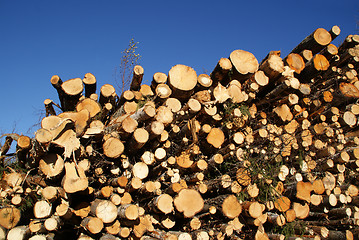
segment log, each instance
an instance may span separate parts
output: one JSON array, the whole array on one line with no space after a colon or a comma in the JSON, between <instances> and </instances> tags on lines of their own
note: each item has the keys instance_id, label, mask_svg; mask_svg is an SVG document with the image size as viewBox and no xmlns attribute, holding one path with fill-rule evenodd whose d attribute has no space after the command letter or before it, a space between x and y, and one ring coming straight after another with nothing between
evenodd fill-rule
<instances>
[{"instance_id":1,"label":"log","mask_svg":"<svg viewBox=\"0 0 359 240\"><path fill-rule=\"evenodd\" d=\"M76 192L85 190L88 186L88 180L83 169L81 167L77 166L73 163L66 162L65 165L65 175L62 181L62 186L66 193L74 193Z\"/></svg>"},{"instance_id":2,"label":"log","mask_svg":"<svg viewBox=\"0 0 359 240\"><path fill-rule=\"evenodd\" d=\"M104 226L103 222L99 218L95 217L85 217L81 222L81 226L91 233L91 234L95 234L100 233Z\"/></svg>"},{"instance_id":3,"label":"log","mask_svg":"<svg viewBox=\"0 0 359 240\"><path fill-rule=\"evenodd\" d=\"M103 144L103 149L104 155L110 158L116 158L120 157L124 150L124 146L121 140L120 139L113 137L109 137Z\"/></svg>"},{"instance_id":4,"label":"log","mask_svg":"<svg viewBox=\"0 0 359 240\"><path fill-rule=\"evenodd\" d=\"M39 218L40 219L42 218L46 218L50 216L52 210L52 206L46 201L43 200L41 201L36 202L33 208L33 211L35 218Z\"/></svg>"},{"instance_id":5,"label":"log","mask_svg":"<svg viewBox=\"0 0 359 240\"><path fill-rule=\"evenodd\" d=\"M196 91L207 89L211 86L213 81L212 80L208 74L200 74L199 76L198 74L197 80L197 84Z\"/></svg>"},{"instance_id":6,"label":"log","mask_svg":"<svg viewBox=\"0 0 359 240\"><path fill-rule=\"evenodd\" d=\"M269 79L274 80L279 77L282 72L284 72L284 65L283 61L281 57L275 54L270 54L267 59L261 63L259 69L262 70Z\"/></svg>"},{"instance_id":7,"label":"log","mask_svg":"<svg viewBox=\"0 0 359 240\"><path fill-rule=\"evenodd\" d=\"M63 158L60 155L51 153L42 157L39 161L39 170L49 178L55 177L60 175L63 171L65 166Z\"/></svg>"},{"instance_id":8,"label":"log","mask_svg":"<svg viewBox=\"0 0 359 240\"><path fill-rule=\"evenodd\" d=\"M152 90L155 91L156 88L158 84L165 84L167 80L167 75L164 73L160 72L156 72L153 76L151 83L151 85L150 85Z\"/></svg>"},{"instance_id":9,"label":"log","mask_svg":"<svg viewBox=\"0 0 359 240\"><path fill-rule=\"evenodd\" d=\"M0 226L4 227L6 229L11 229L15 227L19 222L21 217L21 213L19 209L12 207L5 207L0 209Z\"/></svg>"},{"instance_id":10,"label":"log","mask_svg":"<svg viewBox=\"0 0 359 240\"><path fill-rule=\"evenodd\" d=\"M221 85L227 85L225 84L229 82L229 73L232 68L232 64L230 60L227 58L221 58L218 62L216 66L210 75L211 79L213 80L213 84L211 85L215 86L219 83L223 84Z\"/></svg>"},{"instance_id":11,"label":"log","mask_svg":"<svg viewBox=\"0 0 359 240\"><path fill-rule=\"evenodd\" d=\"M301 72L305 67L305 63L303 59L299 54L295 53L290 53L284 60L286 64L298 74L302 73Z\"/></svg>"},{"instance_id":12,"label":"log","mask_svg":"<svg viewBox=\"0 0 359 240\"><path fill-rule=\"evenodd\" d=\"M196 190L190 189L182 189L174 199L174 205L177 210L183 214L185 218L190 218L202 210L204 206L204 202L201 196Z\"/></svg>"},{"instance_id":13,"label":"log","mask_svg":"<svg viewBox=\"0 0 359 240\"><path fill-rule=\"evenodd\" d=\"M193 91L197 83L197 75L195 71L190 67L184 65L178 64L171 68L171 69L168 74L168 84L170 87L172 91L171 97L179 98L182 102L183 101L189 98Z\"/></svg>"},{"instance_id":14,"label":"log","mask_svg":"<svg viewBox=\"0 0 359 240\"><path fill-rule=\"evenodd\" d=\"M300 75L300 76L303 81L304 82L308 82L312 79L316 77L320 72L325 71L329 68L330 64L328 60L322 55L320 54L316 54L312 59L312 60L308 62L303 70Z\"/></svg>"},{"instance_id":15,"label":"log","mask_svg":"<svg viewBox=\"0 0 359 240\"><path fill-rule=\"evenodd\" d=\"M99 103L102 107L103 105L104 107L105 103L111 102L112 99L114 94L115 94L115 88L110 84L105 84L100 88L100 92Z\"/></svg>"},{"instance_id":16,"label":"log","mask_svg":"<svg viewBox=\"0 0 359 240\"><path fill-rule=\"evenodd\" d=\"M90 119L90 113L87 109L83 109L77 112L64 112L59 114L58 117L62 118L63 119L69 119L73 121L75 125L76 138L82 136L87 126Z\"/></svg>"},{"instance_id":17,"label":"log","mask_svg":"<svg viewBox=\"0 0 359 240\"><path fill-rule=\"evenodd\" d=\"M161 194L153 199L149 204L149 205L154 211L166 214L168 214L174 211L173 200L173 199L170 195L166 194Z\"/></svg>"},{"instance_id":18,"label":"log","mask_svg":"<svg viewBox=\"0 0 359 240\"><path fill-rule=\"evenodd\" d=\"M134 65L133 73L132 82L131 80L130 89L132 91L139 91L141 86L142 78L143 80L144 69L140 65L136 65L135 67Z\"/></svg>"},{"instance_id":19,"label":"log","mask_svg":"<svg viewBox=\"0 0 359 240\"><path fill-rule=\"evenodd\" d=\"M56 114L55 110L53 106L54 104L52 100L50 99L45 99L44 102L46 114L46 118L47 116L56 115Z\"/></svg>"},{"instance_id":20,"label":"log","mask_svg":"<svg viewBox=\"0 0 359 240\"><path fill-rule=\"evenodd\" d=\"M301 56L305 63L306 63L312 59L313 58L313 54L311 50L305 49L298 54Z\"/></svg>"},{"instance_id":21,"label":"log","mask_svg":"<svg viewBox=\"0 0 359 240\"><path fill-rule=\"evenodd\" d=\"M97 82L95 76L91 73L86 73L83 79L82 80L85 87L85 97L88 98L93 94L96 93L96 84Z\"/></svg>"},{"instance_id":22,"label":"log","mask_svg":"<svg viewBox=\"0 0 359 240\"><path fill-rule=\"evenodd\" d=\"M76 111L79 112L85 109L89 112L90 116L90 118L94 118L95 116L101 112L101 107L98 102L90 98L85 98L76 105Z\"/></svg>"},{"instance_id":23,"label":"log","mask_svg":"<svg viewBox=\"0 0 359 240\"><path fill-rule=\"evenodd\" d=\"M61 84L61 88L63 93L63 101L61 106L63 111L73 111L75 108L83 91L83 86L82 79L78 78L74 78L66 81Z\"/></svg>"},{"instance_id":24,"label":"log","mask_svg":"<svg viewBox=\"0 0 359 240\"><path fill-rule=\"evenodd\" d=\"M136 205L130 204L123 204L125 205L121 205L118 209L118 216L123 219L132 220L136 220L139 216L138 207Z\"/></svg>"},{"instance_id":25,"label":"log","mask_svg":"<svg viewBox=\"0 0 359 240\"><path fill-rule=\"evenodd\" d=\"M322 28L318 28L311 34L307 37L298 45L290 52L293 53L299 53L306 49L311 50L313 54L313 55L319 53L321 49L322 49L329 44L332 40L331 34L326 30Z\"/></svg>"},{"instance_id":26,"label":"log","mask_svg":"<svg viewBox=\"0 0 359 240\"><path fill-rule=\"evenodd\" d=\"M117 208L115 204L108 200L95 199L91 204L90 210L92 214L98 218L104 223L110 223L114 222L117 217Z\"/></svg>"},{"instance_id":27,"label":"log","mask_svg":"<svg viewBox=\"0 0 359 240\"><path fill-rule=\"evenodd\" d=\"M247 79L258 70L258 62L254 55L252 53L242 50L235 50L230 54L229 59L231 61L233 68L233 74L232 79L234 79L238 80L242 82L246 79Z\"/></svg>"},{"instance_id":28,"label":"log","mask_svg":"<svg viewBox=\"0 0 359 240\"><path fill-rule=\"evenodd\" d=\"M28 239L31 234L31 233L28 226L17 226L13 228L7 233L7 235L6 237L4 233L4 235L2 239L6 240L5 239L5 237L9 240L12 239L16 239L23 240Z\"/></svg>"}]
</instances>

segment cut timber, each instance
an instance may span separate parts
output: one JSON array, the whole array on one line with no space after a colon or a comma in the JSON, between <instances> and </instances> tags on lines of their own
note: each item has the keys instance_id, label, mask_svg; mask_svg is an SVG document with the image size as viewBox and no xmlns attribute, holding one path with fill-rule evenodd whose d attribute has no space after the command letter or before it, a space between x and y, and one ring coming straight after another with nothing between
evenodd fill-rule
<instances>
[{"instance_id":1,"label":"cut timber","mask_svg":"<svg viewBox=\"0 0 359 240\"><path fill-rule=\"evenodd\" d=\"M164 131L164 124L162 122L156 121L152 121L151 123L147 125L146 130L147 130L149 134L149 138L152 139L157 137L161 135Z\"/></svg>"},{"instance_id":2,"label":"cut timber","mask_svg":"<svg viewBox=\"0 0 359 240\"><path fill-rule=\"evenodd\" d=\"M56 115L56 113L53 107L54 103L51 99L45 99L44 102L46 114L46 116L55 115Z\"/></svg>"},{"instance_id":3,"label":"cut timber","mask_svg":"<svg viewBox=\"0 0 359 240\"><path fill-rule=\"evenodd\" d=\"M153 78L151 84L151 89L154 91L156 88L158 84L162 84L166 83L167 79L167 75L164 73L160 72L156 72L153 76Z\"/></svg>"},{"instance_id":4,"label":"cut timber","mask_svg":"<svg viewBox=\"0 0 359 240\"><path fill-rule=\"evenodd\" d=\"M230 97L229 93L226 87L225 88L222 84L218 83L218 85L214 88L213 93L213 95L216 101L220 102L218 103L223 103L229 99Z\"/></svg>"},{"instance_id":5,"label":"cut timber","mask_svg":"<svg viewBox=\"0 0 359 240\"><path fill-rule=\"evenodd\" d=\"M295 202L293 204L293 208L296 214L296 217L299 219L305 219L309 214L310 209L308 204L306 203L303 205L299 203Z\"/></svg>"},{"instance_id":6,"label":"cut timber","mask_svg":"<svg viewBox=\"0 0 359 240\"><path fill-rule=\"evenodd\" d=\"M94 234L100 233L104 226L103 222L99 218L95 217L87 217L83 219L81 223L81 226L91 233Z\"/></svg>"},{"instance_id":7,"label":"cut timber","mask_svg":"<svg viewBox=\"0 0 359 240\"><path fill-rule=\"evenodd\" d=\"M233 103L238 103L246 101L248 99L248 95L244 92L241 89L241 84L236 80L232 80L227 88L228 95L229 95L232 100Z\"/></svg>"},{"instance_id":8,"label":"cut timber","mask_svg":"<svg viewBox=\"0 0 359 240\"><path fill-rule=\"evenodd\" d=\"M164 102L164 106L168 107L173 113L176 113L180 111L182 107L182 105L180 101L178 99L174 98L169 98Z\"/></svg>"},{"instance_id":9,"label":"cut timber","mask_svg":"<svg viewBox=\"0 0 359 240\"><path fill-rule=\"evenodd\" d=\"M134 177L136 177L142 180L143 179L144 179L148 176L149 170L149 169L146 163L142 162L138 162L136 163L135 163L132 170Z\"/></svg>"},{"instance_id":10,"label":"cut timber","mask_svg":"<svg viewBox=\"0 0 359 240\"><path fill-rule=\"evenodd\" d=\"M58 75L54 75L52 76L50 81L53 87L57 90L58 96L60 101L61 109L64 110L63 108L64 104L63 102L64 100L64 92L62 88L61 89L61 85L63 82L59 76Z\"/></svg>"},{"instance_id":11,"label":"cut timber","mask_svg":"<svg viewBox=\"0 0 359 240\"><path fill-rule=\"evenodd\" d=\"M173 203L173 199L170 195L166 194L161 194L161 195L153 199L153 201L149 204L159 211L165 214L169 214L170 213L174 210Z\"/></svg>"},{"instance_id":12,"label":"cut timber","mask_svg":"<svg viewBox=\"0 0 359 240\"><path fill-rule=\"evenodd\" d=\"M155 93L158 98L161 99L165 99L169 98L170 95L171 97L172 92L171 88L166 84L158 84L155 89Z\"/></svg>"},{"instance_id":13,"label":"cut timber","mask_svg":"<svg viewBox=\"0 0 359 240\"><path fill-rule=\"evenodd\" d=\"M41 121L41 127L48 130L52 130L59 127L64 121L60 117L56 116L50 116L43 118Z\"/></svg>"},{"instance_id":14,"label":"cut timber","mask_svg":"<svg viewBox=\"0 0 359 240\"><path fill-rule=\"evenodd\" d=\"M316 77L320 72L325 71L329 68L330 64L328 60L322 55L320 54L316 54L312 59L312 60L307 63L305 69L302 71L300 76L301 78L304 82L308 82L312 79Z\"/></svg>"},{"instance_id":15,"label":"cut timber","mask_svg":"<svg viewBox=\"0 0 359 240\"><path fill-rule=\"evenodd\" d=\"M229 195L223 200L222 205L222 213L227 217L230 219L233 219L239 216L242 211L242 206L238 201L238 200L235 195Z\"/></svg>"},{"instance_id":16,"label":"cut timber","mask_svg":"<svg viewBox=\"0 0 359 240\"><path fill-rule=\"evenodd\" d=\"M52 207L47 201L44 200L36 202L33 208L33 211L35 218L45 218L49 217L51 213Z\"/></svg>"},{"instance_id":17,"label":"cut timber","mask_svg":"<svg viewBox=\"0 0 359 240\"><path fill-rule=\"evenodd\" d=\"M63 158L59 155L57 154L51 153L43 156L39 161L39 170L49 178L57 176L61 174L64 168L64 162Z\"/></svg>"},{"instance_id":18,"label":"cut timber","mask_svg":"<svg viewBox=\"0 0 359 240\"><path fill-rule=\"evenodd\" d=\"M121 140L112 136L105 141L103 145L103 149L104 155L110 158L118 158L122 154L124 150L124 146Z\"/></svg>"},{"instance_id":19,"label":"cut timber","mask_svg":"<svg viewBox=\"0 0 359 240\"><path fill-rule=\"evenodd\" d=\"M133 91L127 90L122 93L118 103L119 106L121 106L127 101L133 101L135 97L135 95Z\"/></svg>"},{"instance_id":20,"label":"cut timber","mask_svg":"<svg viewBox=\"0 0 359 240\"><path fill-rule=\"evenodd\" d=\"M141 86L142 78L143 80L144 71L143 67L139 65L135 65L133 71L133 77L130 86L130 90L133 91L139 91L139 90Z\"/></svg>"},{"instance_id":21,"label":"cut timber","mask_svg":"<svg viewBox=\"0 0 359 240\"><path fill-rule=\"evenodd\" d=\"M304 50L300 53L299 53L302 58L303 59L305 63L311 60L313 57L312 51L311 51L307 49Z\"/></svg>"},{"instance_id":22,"label":"cut timber","mask_svg":"<svg viewBox=\"0 0 359 240\"><path fill-rule=\"evenodd\" d=\"M338 54L338 49L335 45L331 44L330 44L324 48L320 53L322 55L329 61L336 55Z\"/></svg>"},{"instance_id":23,"label":"cut timber","mask_svg":"<svg viewBox=\"0 0 359 240\"><path fill-rule=\"evenodd\" d=\"M299 53L306 49L311 50L314 56L315 53L316 54L322 50L326 45L330 44L332 40L331 34L326 30L322 28L317 28L312 34L307 37L298 45L290 52L295 53Z\"/></svg>"},{"instance_id":24,"label":"cut timber","mask_svg":"<svg viewBox=\"0 0 359 240\"><path fill-rule=\"evenodd\" d=\"M339 89L342 95L343 95L348 98L352 98L357 99L359 98L359 91L354 85L350 83L343 82L339 84ZM336 97L338 97L337 95Z\"/></svg>"},{"instance_id":25,"label":"cut timber","mask_svg":"<svg viewBox=\"0 0 359 240\"><path fill-rule=\"evenodd\" d=\"M101 106L106 105L104 104L110 102L112 97L115 93L115 88L110 84L105 84L101 87L100 91L100 95L99 102Z\"/></svg>"},{"instance_id":26,"label":"cut timber","mask_svg":"<svg viewBox=\"0 0 359 240\"><path fill-rule=\"evenodd\" d=\"M211 79L212 79L214 84L212 85L216 86L218 84L216 83L221 83L224 85L229 82L229 73L232 68L232 66L231 61L227 58L221 58L218 62L215 68L210 75Z\"/></svg>"},{"instance_id":27,"label":"cut timber","mask_svg":"<svg viewBox=\"0 0 359 240\"><path fill-rule=\"evenodd\" d=\"M1 209L0 210L0 226L5 227L3 228L9 229L13 228L17 225L20 220L21 216L21 213L19 209L12 207L5 207Z\"/></svg>"},{"instance_id":28,"label":"cut timber","mask_svg":"<svg viewBox=\"0 0 359 240\"><path fill-rule=\"evenodd\" d=\"M171 68L168 75L168 85L171 87L172 91L172 95L170 96L177 98L181 100L185 100L189 98L193 91L193 90L197 83L197 75L194 69L192 68L184 65L178 64Z\"/></svg>"},{"instance_id":29,"label":"cut timber","mask_svg":"<svg viewBox=\"0 0 359 240\"><path fill-rule=\"evenodd\" d=\"M94 199L96 200L91 203L91 213L100 219L104 223L112 223L117 217L117 208L115 204L108 200L106 200Z\"/></svg>"},{"instance_id":30,"label":"cut timber","mask_svg":"<svg viewBox=\"0 0 359 240\"><path fill-rule=\"evenodd\" d=\"M259 66L260 70L262 70L269 79L275 79L280 76L281 73L284 72L284 63L281 57L275 54L270 54L266 60Z\"/></svg>"},{"instance_id":31,"label":"cut timber","mask_svg":"<svg viewBox=\"0 0 359 240\"><path fill-rule=\"evenodd\" d=\"M48 186L43 189L42 189L41 193L42 195L45 199L46 200L50 202L52 202L57 199L58 195L58 192L56 187L50 186Z\"/></svg>"},{"instance_id":32,"label":"cut timber","mask_svg":"<svg viewBox=\"0 0 359 240\"><path fill-rule=\"evenodd\" d=\"M331 36L332 40L332 41L337 37L340 35L341 30L339 26L336 25L332 27L329 32Z\"/></svg>"},{"instance_id":33,"label":"cut timber","mask_svg":"<svg viewBox=\"0 0 359 240\"><path fill-rule=\"evenodd\" d=\"M156 113L156 109L151 105L144 105L142 108L138 109L135 113L131 115L132 118L139 122L142 122L150 118L154 117Z\"/></svg>"},{"instance_id":34,"label":"cut timber","mask_svg":"<svg viewBox=\"0 0 359 240\"><path fill-rule=\"evenodd\" d=\"M285 59L286 64L298 74L302 73L301 72L305 67L305 63L302 57L298 54L294 53L290 53Z\"/></svg>"},{"instance_id":35,"label":"cut timber","mask_svg":"<svg viewBox=\"0 0 359 240\"><path fill-rule=\"evenodd\" d=\"M136 220L139 216L138 207L136 205L130 204L125 204L118 207L118 216L121 218L129 220Z\"/></svg>"},{"instance_id":36,"label":"cut timber","mask_svg":"<svg viewBox=\"0 0 359 240\"><path fill-rule=\"evenodd\" d=\"M31 232L28 226L17 226L13 228L7 233L7 237L5 233L3 234L0 233L0 239L3 240L7 239L8 240L13 240L11 239L18 240L22 240L29 239L29 237L31 234Z\"/></svg>"},{"instance_id":37,"label":"cut timber","mask_svg":"<svg viewBox=\"0 0 359 240\"><path fill-rule=\"evenodd\" d=\"M101 112L101 107L98 102L90 98L85 98L78 103L76 107L77 112L79 112L84 109L88 110L89 114L90 114L90 118L92 118L96 116L97 114Z\"/></svg>"},{"instance_id":38,"label":"cut timber","mask_svg":"<svg viewBox=\"0 0 359 240\"><path fill-rule=\"evenodd\" d=\"M59 114L58 117L65 119L71 119L74 123L75 125L76 137L80 137L84 132L85 128L87 127L89 119L90 119L90 113L87 109L83 109L77 112L64 112Z\"/></svg>"},{"instance_id":39,"label":"cut timber","mask_svg":"<svg viewBox=\"0 0 359 240\"><path fill-rule=\"evenodd\" d=\"M207 136L207 138L206 139L209 144L216 148L220 148L224 142L225 138L225 136L222 130L218 128L212 128Z\"/></svg>"},{"instance_id":40,"label":"cut timber","mask_svg":"<svg viewBox=\"0 0 359 240\"><path fill-rule=\"evenodd\" d=\"M236 178L239 183L240 184L244 186L248 186L251 182L251 178L250 174L248 170L244 168L239 168L236 173Z\"/></svg>"},{"instance_id":41,"label":"cut timber","mask_svg":"<svg viewBox=\"0 0 359 240\"><path fill-rule=\"evenodd\" d=\"M73 129L69 129L66 127L65 127L62 132L59 133L62 135L54 135L54 139L53 139L52 143L55 144L60 147L64 148L64 153L63 153L65 158L70 158L72 154L75 150L79 149L81 145L80 142L80 140L76 137L76 133Z\"/></svg>"},{"instance_id":42,"label":"cut timber","mask_svg":"<svg viewBox=\"0 0 359 240\"><path fill-rule=\"evenodd\" d=\"M285 211L289 210L291 203L290 199L284 196L281 196L279 197L275 200L274 205L277 210L281 212L287 212Z\"/></svg>"},{"instance_id":43,"label":"cut timber","mask_svg":"<svg viewBox=\"0 0 359 240\"><path fill-rule=\"evenodd\" d=\"M242 82L247 78L248 78L258 70L258 62L254 55L252 53L242 50L235 50L231 53L229 58L233 66L233 74L232 78L238 80Z\"/></svg>"},{"instance_id":44,"label":"cut timber","mask_svg":"<svg viewBox=\"0 0 359 240\"><path fill-rule=\"evenodd\" d=\"M54 217L47 218L44 223L44 225L45 229L51 232L51 231L55 231L59 228L61 221L58 216L52 216Z\"/></svg>"},{"instance_id":45,"label":"cut timber","mask_svg":"<svg viewBox=\"0 0 359 240\"><path fill-rule=\"evenodd\" d=\"M306 200L304 201L310 202L311 196L311 192L313 189L312 183L308 182L305 182L301 181L296 184L296 197L301 200Z\"/></svg>"},{"instance_id":46,"label":"cut timber","mask_svg":"<svg viewBox=\"0 0 359 240\"><path fill-rule=\"evenodd\" d=\"M27 155L29 151L32 146L31 138L27 136L21 135L17 140L17 146L16 146L18 158L20 163L23 164L25 164L27 159Z\"/></svg>"},{"instance_id":47,"label":"cut timber","mask_svg":"<svg viewBox=\"0 0 359 240\"><path fill-rule=\"evenodd\" d=\"M62 88L64 94L64 98L62 109L64 111L72 111L75 109L76 105L78 102L83 90L83 86L82 79L78 78L74 78L66 81L61 84L61 88Z\"/></svg>"},{"instance_id":48,"label":"cut timber","mask_svg":"<svg viewBox=\"0 0 359 240\"><path fill-rule=\"evenodd\" d=\"M277 107L273 110L278 116L279 117L280 117L283 122L290 121L293 119L293 115L289 107L285 104L282 105Z\"/></svg>"},{"instance_id":49,"label":"cut timber","mask_svg":"<svg viewBox=\"0 0 359 240\"><path fill-rule=\"evenodd\" d=\"M205 89L209 88L212 84L213 81L212 80L209 75L205 74L200 74L197 79L198 83L199 89Z\"/></svg>"},{"instance_id":50,"label":"cut timber","mask_svg":"<svg viewBox=\"0 0 359 240\"><path fill-rule=\"evenodd\" d=\"M159 106L161 107L158 107L156 112L155 119L160 122L161 122L166 126L171 123L173 122L174 117L173 113L169 107L163 106Z\"/></svg>"},{"instance_id":51,"label":"cut timber","mask_svg":"<svg viewBox=\"0 0 359 240\"><path fill-rule=\"evenodd\" d=\"M66 162L65 165L65 172L66 170L65 176L62 183L63 189L68 193L72 193L85 190L88 186L88 180L83 169L82 168L78 166L76 167L75 163Z\"/></svg>"},{"instance_id":52,"label":"cut timber","mask_svg":"<svg viewBox=\"0 0 359 240\"><path fill-rule=\"evenodd\" d=\"M183 213L185 218L190 218L202 210L204 206L204 202L200 194L196 190L192 189L182 189L175 198L174 201L174 205L178 211Z\"/></svg>"},{"instance_id":53,"label":"cut timber","mask_svg":"<svg viewBox=\"0 0 359 240\"><path fill-rule=\"evenodd\" d=\"M86 73L82 81L85 87L85 97L89 98L91 95L92 94L96 93L96 81L97 83L95 76L91 73Z\"/></svg>"},{"instance_id":54,"label":"cut timber","mask_svg":"<svg viewBox=\"0 0 359 240\"><path fill-rule=\"evenodd\" d=\"M266 86L269 82L269 79L264 72L265 71L259 70L251 77L250 81L255 83L262 87L262 86Z\"/></svg>"},{"instance_id":55,"label":"cut timber","mask_svg":"<svg viewBox=\"0 0 359 240\"><path fill-rule=\"evenodd\" d=\"M128 151L132 152L139 149L143 147L149 139L149 134L147 130L143 128L137 128L134 132L131 139L130 140L128 145L129 145L131 149L128 149Z\"/></svg>"}]
</instances>

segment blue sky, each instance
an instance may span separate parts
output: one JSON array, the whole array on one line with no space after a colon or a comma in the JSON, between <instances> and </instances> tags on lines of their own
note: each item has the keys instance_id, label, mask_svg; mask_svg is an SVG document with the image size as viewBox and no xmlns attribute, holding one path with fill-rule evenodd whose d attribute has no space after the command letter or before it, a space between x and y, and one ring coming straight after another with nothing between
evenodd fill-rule
<instances>
[{"instance_id":1,"label":"blue sky","mask_svg":"<svg viewBox=\"0 0 359 240\"><path fill-rule=\"evenodd\" d=\"M213 1L169 1L139 1L112 0L102 1L82 0L74 1L0 0L0 133L16 131L31 136L39 127L31 127L38 122L44 99L49 98L58 103L57 93L50 83L51 76L57 74L64 80L78 77L82 78L88 72L94 73L98 82L98 89L105 83L115 84L113 74L121 59L121 53L127 46L132 37L139 42L138 51L142 57L140 63L144 68L144 83L149 83L155 71L167 73L175 64L183 64L193 67L199 75L206 71L211 72L221 57L227 57L234 49L242 49L253 53L259 61L271 50L281 50L283 58L308 35L317 28L322 27L329 30L333 25L338 25L342 30L341 34L334 42L337 46L349 34L358 34L357 22L359 18L359 1L352 0L334 1Z\"/></svg>"}]
</instances>

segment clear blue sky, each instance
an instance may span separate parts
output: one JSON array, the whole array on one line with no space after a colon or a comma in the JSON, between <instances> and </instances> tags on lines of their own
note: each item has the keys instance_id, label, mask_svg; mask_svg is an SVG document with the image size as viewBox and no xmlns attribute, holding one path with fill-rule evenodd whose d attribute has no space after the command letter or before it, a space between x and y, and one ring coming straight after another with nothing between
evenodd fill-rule
<instances>
[{"instance_id":1,"label":"clear blue sky","mask_svg":"<svg viewBox=\"0 0 359 240\"><path fill-rule=\"evenodd\" d=\"M228 57L232 50L241 49L252 52L259 61L271 50L281 50L283 58L309 34L319 27L329 29L334 25L339 25L343 33L333 42L337 45L349 34L358 34L357 23L359 19L359 0L327 1L241 1L237 0L229 1L189 1L185 0L179 1L140 1L110 0L104 1L80 0L76 1L0 0L0 116L0 132L10 133L16 126L16 132L31 135L39 128L29 128L38 121L40 112L43 108L44 99L49 98L58 103L57 93L50 83L51 76L57 74L64 80L78 77L83 78L85 73L90 72L96 76L99 88L106 83L114 84L114 70L121 60L121 53L127 46L133 36L139 43L138 53L142 56L140 63L145 69L144 77L145 83L149 82L155 72L168 72L175 64L183 64L193 67L199 75L206 70L211 72L221 57Z\"/></svg>"}]
</instances>

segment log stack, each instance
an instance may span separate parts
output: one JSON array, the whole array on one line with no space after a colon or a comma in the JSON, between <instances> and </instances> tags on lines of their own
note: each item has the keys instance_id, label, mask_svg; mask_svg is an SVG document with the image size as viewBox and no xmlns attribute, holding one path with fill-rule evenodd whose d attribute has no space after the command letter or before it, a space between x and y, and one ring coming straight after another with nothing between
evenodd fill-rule
<instances>
[{"instance_id":1,"label":"log stack","mask_svg":"<svg viewBox=\"0 0 359 240\"><path fill-rule=\"evenodd\" d=\"M176 65L170 69L168 74L157 72L150 85L142 84L144 69L140 66L135 67L131 89L119 94L111 84L104 84L96 95L96 78L90 72L83 77L63 81L56 75L51 78L51 83L59 94L59 101L48 99L44 100L46 114L33 138L11 134L6 135L0 150L1 165L0 216L0 239L143 239L358 239L359 231L359 89L357 73L359 65L359 35L349 35L338 48L330 42L340 33L339 27L335 26L328 31L320 27L302 41L288 56L282 58L279 51L272 51L260 63L251 53L244 50L234 50L228 58L221 58L211 74L197 74L193 68L183 65ZM16 142L16 163L6 163L11 142Z\"/></svg>"}]
</instances>

